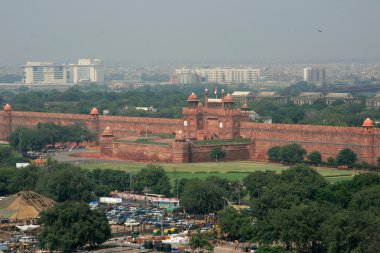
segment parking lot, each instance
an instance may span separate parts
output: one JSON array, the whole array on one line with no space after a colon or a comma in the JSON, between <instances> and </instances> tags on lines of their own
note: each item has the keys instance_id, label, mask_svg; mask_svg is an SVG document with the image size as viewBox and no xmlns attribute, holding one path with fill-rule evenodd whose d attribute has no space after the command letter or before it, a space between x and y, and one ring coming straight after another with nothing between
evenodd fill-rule
<instances>
[{"instance_id":1,"label":"parking lot","mask_svg":"<svg viewBox=\"0 0 380 253\"><path fill-rule=\"evenodd\" d=\"M99 204L97 209L105 213L109 222L113 227L113 231L116 233L122 233L124 232L129 235L133 233L148 233L152 234L154 229L156 234L161 234L165 235L175 232L180 232L197 227L204 222L203 217L199 216L185 214L182 212L169 213L164 209L160 209L149 203L144 202L126 201L125 200L121 203L112 205L106 204Z\"/></svg>"}]
</instances>

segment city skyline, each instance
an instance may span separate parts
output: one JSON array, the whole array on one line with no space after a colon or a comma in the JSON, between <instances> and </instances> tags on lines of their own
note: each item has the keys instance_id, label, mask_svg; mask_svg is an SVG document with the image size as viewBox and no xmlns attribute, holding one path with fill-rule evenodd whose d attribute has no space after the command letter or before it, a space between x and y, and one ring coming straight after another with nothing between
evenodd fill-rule
<instances>
[{"instance_id":1,"label":"city skyline","mask_svg":"<svg viewBox=\"0 0 380 253\"><path fill-rule=\"evenodd\" d=\"M380 22L377 12L380 8L380 2L373 0L361 2L353 0L331 2L326 0L307 2L299 0L282 2L271 0L244 1L208 0L176 1L172 0L152 1L145 0L135 1L69 0L64 2L39 0L33 1L21 0L11 1L7 0L0 3L0 20L3 24L3 31L0 64L12 64L25 62L31 60L45 60L57 62L68 62L76 58L97 57L109 63L148 64L216 64L257 64L269 62L278 63L311 62L329 62L359 60L380 60L380 36L375 32Z\"/></svg>"}]
</instances>

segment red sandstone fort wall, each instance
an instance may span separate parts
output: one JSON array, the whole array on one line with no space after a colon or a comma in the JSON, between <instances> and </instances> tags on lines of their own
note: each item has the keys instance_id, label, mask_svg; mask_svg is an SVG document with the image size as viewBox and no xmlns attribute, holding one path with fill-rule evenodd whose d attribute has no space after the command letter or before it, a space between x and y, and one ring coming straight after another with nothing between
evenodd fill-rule
<instances>
[{"instance_id":1,"label":"red sandstone fort wall","mask_svg":"<svg viewBox=\"0 0 380 253\"><path fill-rule=\"evenodd\" d=\"M267 124L247 122L242 122L241 127L241 133L242 137L251 138L255 141L255 151L254 160L267 160L267 150L274 146L280 146L294 143L298 143L309 152L318 151L321 153L324 160L330 157L336 157L340 150L346 148L350 148L356 153L361 161L365 161L373 164L380 155L380 146L378 145L380 140L380 129L372 129L368 130L363 128L353 127L339 127L327 126L305 125L275 124Z\"/></svg>"},{"instance_id":2,"label":"red sandstone fort wall","mask_svg":"<svg viewBox=\"0 0 380 253\"><path fill-rule=\"evenodd\" d=\"M12 121L10 125L9 133L20 127L33 127L42 122L52 122L63 125L70 125L79 122L84 123L90 130L99 134L108 126L112 129L116 138L122 137L138 135L147 131L154 133L174 133L182 128L182 120L176 119L149 118L137 117L104 116L99 115L97 119L90 115L76 114L50 113L12 111L11 114ZM9 134L8 131L9 125L5 116L5 112L2 111L0 122L1 131L0 132L0 139L5 140Z\"/></svg>"},{"instance_id":3,"label":"red sandstone fort wall","mask_svg":"<svg viewBox=\"0 0 380 253\"><path fill-rule=\"evenodd\" d=\"M172 162L173 156L172 147L168 146L155 145L141 144L131 143L117 142L113 142L112 152L113 152L112 156L115 157L126 160L142 162L148 162L152 163L159 162Z\"/></svg>"},{"instance_id":4,"label":"red sandstone fort wall","mask_svg":"<svg viewBox=\"0 0 380 253\"><path fill-rule=\"evenodd\" d=\"M254 143L236 143L238 144L212 145L207 145L197 146L193 145L191 148L192 162L209 162L214 160L210 156L213 148L220 147L226 152L226 157L222 159L225 161L250 160L252 160L254 156Z\"/></svg>"},{"instance_id":5,"label":"red sandstone fort wall","mask_svg":"<svg viewBox=\"0 0 380 253\"><path fill-rule=\"evenodd\" d=\"M376 163L376 159L380 156L380 129L367 129L356 127L339 127L307 125L269 124L246 122L241 122L240 135L254 140L254 148L249 148L254 151L248 155L231 150L231 154L239 154L234 156L240 160L248 159L261 160L267 160L267 151L270 147L294 143L298 143L309 152L318 151L322 153L323 159L330 157L335 157L343 148L349 148L358 154L359 161L365 161L371 163ZM51 121L59 124L66 125L72 124L76 122L82 122L88 126L91 130L99 134L108 126L112 129L116 139L122 137L141 134L147 130L156 133L173 133L182 128L182 119L168 119L114 116L104 116L100 115L97 119L89 115L53 113L25 112L12 111L9 115L4 111L0 111L0 139L5 140L8 136L10 132L15 130L18 126L33 127L42 122L47 122ZM173 160L186 162L188 157L194 161L204 161L209 158L209 152L204 148L194 148L191 150L192 154L188 156L183 154L190 151L186 145L182 145L180 149L178 144L176 148L160 147L151 148L150 151L143 150L148 160L156 159L149 153L156 152L162 152L175 153L175 157L162 156L163 160ZM131 154L129 155L138 157L135 151L135 155ZM116 150L123 148L116 146Z\"/></svg>"}]
</instances>

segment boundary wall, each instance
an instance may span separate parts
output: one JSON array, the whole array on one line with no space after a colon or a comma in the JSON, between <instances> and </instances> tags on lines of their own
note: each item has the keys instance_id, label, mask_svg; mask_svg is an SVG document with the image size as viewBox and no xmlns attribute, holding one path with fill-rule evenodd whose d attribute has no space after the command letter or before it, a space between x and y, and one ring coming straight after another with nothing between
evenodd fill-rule
<instances>
[{"instance_id":1,"label":"boundary wall","mask_svg":"<svg viewBox=\"0 0 380 253\"><path fill-rule=\"evenodd\" d=\"M240 135L244 138L251 138L252 143L243 145L218 145L228 149L226 159L241 160L267 160L267 150L274 146L281 146L293 143L298 143L309 152L318 151L322 154L322 159L325 160L329 157L335 157L343 148L350 148L357 154L360 162L364 161L375 165L380 154L380 129L360 127L343 127L308 125L276 124L255 123L241 121L240 126ZM100 138L103 131L108 125L113 132L113 140L124 137L130 136L143 135L147 132L171 134L183 129L183 119L130 117L74 114L6 111L2 110L0 114L0 140L6 140L10 133L18 127L35 127L38 123L51 121L58 124L67 125L77 122L83 123ZM101 147L102 155L140 159L141 154L153 161L157 160L177 162L194 162L210 160L209 155L211 148L191 145L187 142L182 142L173 143L167 146L146 145L150 147L141 148L134 144L119 143L115 143Z\"/></svg>"}]
</instances>

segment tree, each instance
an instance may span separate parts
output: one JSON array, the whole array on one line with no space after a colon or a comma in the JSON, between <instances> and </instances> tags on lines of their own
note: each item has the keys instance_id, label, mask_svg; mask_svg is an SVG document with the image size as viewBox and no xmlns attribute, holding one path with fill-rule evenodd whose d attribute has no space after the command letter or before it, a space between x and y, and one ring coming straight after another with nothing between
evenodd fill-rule
<instances>
[{"instance_id":1,"label":"tree","mask_svg":"<svg viewBox=\"0 0 380 253\"><path fill-rule=\"evenodd\" d=\"M281 149L283 149L279 146L275 146L271 148L270 148L267 153L268 153L268 157L269 161L274 162L280 162L281 160Z\"/></svg>"},{"instance_id":2,"label":"tree","mask_svg":"<svg viewBox=\"0 0 380 253\"><path fill-rule=\"evenodd\" d=\"M282 147L281 150L281 161L289 164L293 164L302 162L306 154L306 150L304 149L298 144L293 143Z\"/></svg>"},{"instance_id":3,"label":"tree","mask_svg":"<svg viewBox=\"0 0 380 253\"><path fill-rule=\"evenodd\" d=\"M345 165L350 166L356 162L357 160L357 156L351 149L347 148L341 150L336 158L336 161L338 165Z\"/></svg>"},{"instance_id":4,"label":"tree","mask_svg":"<svg viewBox=\"0 0 380 253\"><path fill-rule=\"evenodd\" d=\"M228 207L223 210L219 212L221 232L227 233L231 240L248 241L252 240L253 236L253 220L254 220L253 216L243 213L243 210L237 210L232 207Z\"/></svg>"},{"instance_id":5,"label":"tree","mask_svg":"<svg viewBox=\"0 0 380 253\"><path fill-rule=\"evenodd\" d=\"M255 253L289 253L289 251L286 251L283 247L279 246L273 246L275 247L267 246L263 245L265 246L260 246L259 249L256 250Z\"/></svg>"},{"instance_id":6,"label":"tree","mask_svg":"<svg viewBox=\"0 0 380 253\"><path fill-rule=\"evenodd\" d=\"M199 231L191 237L189 241L190 248L194 251L196 249L200 249L204 248L208 250L212 250L212 246L208 241L207 236L203 234Z\"/></svg>"},{"instance_id":7,"label":"tree","mask_svg":"<svg viewBox=\"0 0 380 253\"><path fill-rule=\"evenodd\" d=\"M327 219L322 226L322 233L324 242L327 247L327 252L377 252L380 245L380 221L379 217L368 212L355 212L344 210L335 213Z\"/></svg>"},{"instance_id":8,"label":"tree","mask_svg":"<svg viewBox=\"0 0 380 253\"><path fill-rule=\"evenodd\" d=\"M349 209L359 211L368 211L372 213L377 216L379 216L380 214L380 185L375 185L377 186L367 187L360 191L353 194L351 201L349 204Z\"/></svg>"},{"instance_id":9,"label":"tree","mask_svg":"<svg viewBox=\"0 0 380 253\"><path fill-rule=\"evenodd\" d=\"M96 169L94 170L86 171L85 174L90 180L98 186L101 185L106 186L111 189L114 190L122 191L129 190L131 181L130 176L131 175L123 171L107 169ZM98 189L100 189L99 186Z\"/></svg>"},{"instance_id":10,"label":"tree","mask_svg":"<svg viewBox=\"0 0 380 253\"><path fill-rule=\"evenodd\" d=\"M377 159L377 166L380 166L380 155Z\"/></svg>"},{"instance_id":11,"label":"tree","mask_svg":"<svg viewBox=\"0 0 380 253\"><path fill-rule=\"evenodd\" d=\"M63 128L59 125L58 125L53 122L48 122L44 123L39 123L37 126L37 128L38 134L44 138L44 143L49 144L54 147L56 143L62 140L63 132Z\"/></svg>"},{"instance_id":12,"label":"tree","mask_svg":"<svg viewBox=\"0 0 380 253\"><path fill-rule=\"evenodd\" d=\"M286 170L283 171L281 176L281 180L288 184L292 183L293 184L297 184L306 188L311 188L309 187L318 188L322 188L327 186L327 183L324 177L321 175L314 169L304 165L295 165Z\"/></svg>"},{"instance_id":13,"label":"tree","mask_svg":"<svg viewBox=\"0 0 380 253\"><path fill-rule=\"evenodd\" d=\"M244 185L248 191L250 196L254 198L258 198L264 189L270 185L274 184L275 182L279 180L279 176L274 173L276 172L272 171L257 171L250 174L246 177L243 180Z\"/></svg>"},{"instance_id":14,"label":"tree","mask_svg":"<svg viewBox=\"0 0 380 253\"><path fill-rule=\"evenodd\" d=\"M38 238L45 248L52 250L60 250L63 252L73 252L78 247L88 245L94 246L104 242L111 237L111 230L106 217L105 214L95 210L91 210L86 203L65 202L65 203L58 204L48 210L41 212L41 216L40 223L43 224L41 233L39 234Z\"/></svg>"},{"instance_id":15,"label":"tree","mask_svg":"<svg viewBox=\"0 0 380 253\"><path fill-rule=\"evenodd\" d=\"M139 171L136 175L136 181L134 178L134 184L135 190L142 190L146 188L152 193L168 195L170 194L170 185L169 178L166 174L164 170L161 166L151 164Z\"/></svg>"},{"instance_id":16,"label":"tree","mask_svg":"<svg viewBox=\"0 0 380 253\"><path fill-rule=\"evenodd\" d=\"M197 179L193 179L188 182L185 186L185 188L181 196L181 204L188 213L199 214L208 214L222 209L224 205L225 201L225 196L221 193L225 192L221 188L213 184L208 183L202 180Z\"/></svg>"},{"instance_id":17,"label":"tree","mask_svg":"<svg viewBox=\"0 0 380 253\"><path fill-rule=\"evenodd\" d=\"M314 203L310 205L304 205L294 206L289 209L284 209L270 215L269 219L273 225L274 229L278 234L278 239L286 243L287 248L294 249L298 252L302 250L309 252L317 252L316 249L321 247L322 236L320 227L327 217L330 212L319 206Z\"/></svg>"},{"instance_id":18,"label":"tree","mask_svg":"<svg viewBox=\"0 0 380 253\"><path fill-rule=\"evenodd\" d=\"M40 135L36 129L30 128L18 128L10 134L8 138L9 143L11 147L15 150L19 151L24 152L28 150L40 150L46 143L42 137L42 135Z\"/></svg>"},{"instance_id":19,"label":"tree","mask_svg":"<svg viewBox=\"0 0 380 253\"><path fill-rule=\"evenodd\" d=\"M68 164L64 164L60 165L55 165L51 168L51 172L41 175L36 187L36 191L41 194L49 197L59 202L63 202L68 200L85 201L91 200L90 198L93 186L91 182L78 167L73 166Z\"/></svg>"},{"instance_id":20,"label":"tree","mask_svg":"<svg viewBox=\"0 0 380 253\"><path fill-rule=\"evenodd\" d=\"M210 159L215 159L216 162L218 162L218 159L221 159L225 157L226 156L226 152L220 147L214 147L211 151L210 157L212 158Z\"/></svg>"},{"instance_id":21,"label":"tree","mask_svg":"<svg viewBox=\"0 0 380 253\"><path fill-rule=\"evenodd\" d=\"M76 123L75 124L64 127L64 131L62 139L66 142L75 142L78 146L80 142L85 141L92 141L96 139L96 135L89 131L89 130L84 124Z\"/></svg>"},{"instance_id":22,"label":"tree","mask_svg":"<svg viewBox=\"0 0 380 253\"><path fill-rule=\"evenodd\" d=\"M321 164L322 160L321 155L318 151L314 151L307 155L307 157L308 161L312 164L316 165Z\"/></svg>"}]
</instances>

